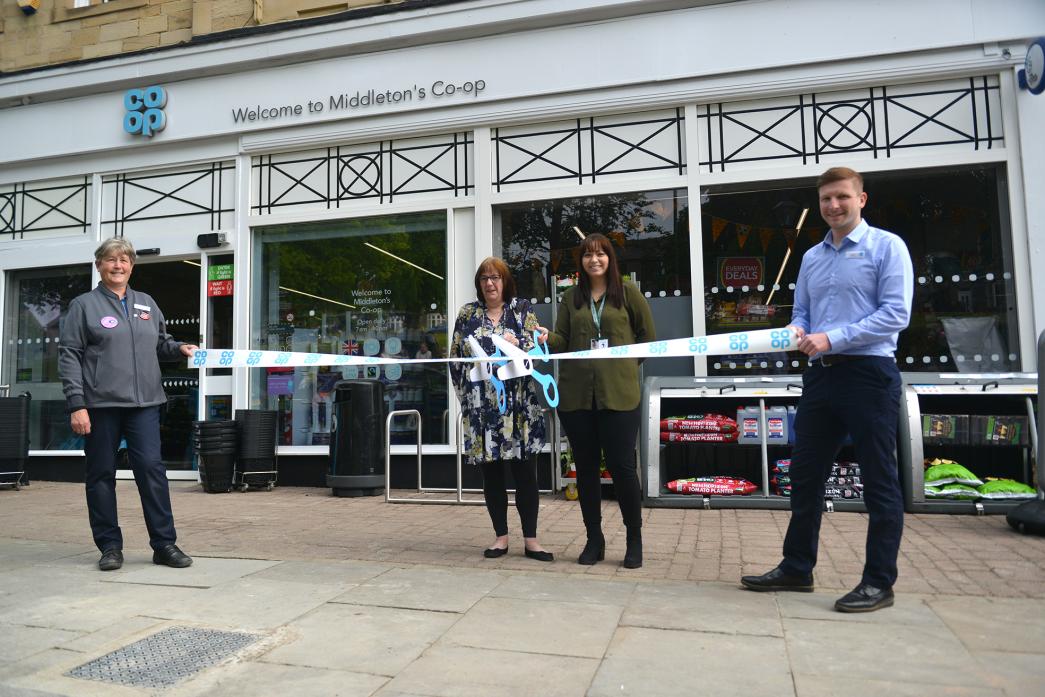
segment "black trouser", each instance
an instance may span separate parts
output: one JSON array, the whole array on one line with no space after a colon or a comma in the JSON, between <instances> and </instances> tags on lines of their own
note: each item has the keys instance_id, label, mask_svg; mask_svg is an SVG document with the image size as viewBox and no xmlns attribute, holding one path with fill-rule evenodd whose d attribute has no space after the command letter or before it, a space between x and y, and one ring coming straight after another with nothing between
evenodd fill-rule
<instances>
[{"instance_id":1,"label":"black trouser","mask_svg":"<svg viewBox=\"0 0 1045 697\"><path fill-rule=\"evenodd\" d=\"M589 538L601 537L601 490L600 471L601 453L605 454L606 465L611 477L624 524L630 529L641 529L641 492L634 455L640 420L639 408L630 411L590 410L559 412L559 418L566 432L576 465L578 494L584 522Z\"/></svg>"},{"instance_id":2,"label":"black trouser","mask_svg":"<svg viewBox=\"0 0 1045 697\"><path fill-rule=\"evenodd\" d=\"M515 499L524 538L533 538L537 537L537 524L539 503L535 456L522 460L499 460L479 463L483 478L483 485L486 506L497 537L508 535L507 513L508 499L505 472L506 465L510 465L515 483Z\"/></svg>"},{"instance_id":3,"label":"black trouser","mask_svg":"<svg viewBox=\"0 0 1045 697\"><path fill-rule=\"evenodd\" d=\"M783 569L790 573L804 575L811 573L816 563L826 480L846 434L850 434L864 486L863 497L868 513L866 556L862 582L881 588L892 588L897 576L897 560L903 529L903 502L895 453L901 383L899 371L892 358L868 357L827 367L815 363L803 374L803 391L797 411L796 440L791 456L790 476L792 485L791 505L792 515L785 539Z\"/></svg>"},{"instance_id":4,"label":"black trouser","mask_svg":"<svg viewBox=\"0 0 1045 697\"><path fill-rule=\"evenodd\" d=\"M139 493L152 549L157 550L176 541L168 484L160 450L159 406L138 408L90 408L91 433L85 437L86 471L86 494L89 518L94 540L99 550L122 549L123 537L118 523L115 485L116 455L122 436L127 442L129 460Z\"/></svg>"}]
</instances>

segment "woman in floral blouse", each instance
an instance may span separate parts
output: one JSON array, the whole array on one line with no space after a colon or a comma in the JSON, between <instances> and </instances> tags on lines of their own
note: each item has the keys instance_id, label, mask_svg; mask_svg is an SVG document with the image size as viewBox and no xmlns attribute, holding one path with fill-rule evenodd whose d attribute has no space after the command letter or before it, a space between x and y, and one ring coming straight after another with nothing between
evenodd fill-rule
<instances>
[{"instance_id":1,"label":"woman in floral blouse","mask_svg":"<svg viewBox=\"0 0 1045 697\"><path fill-rule=\"evenodd\" d=\"M485 502L497 537L492 547L485 549L484 557L495 558L506 555L508 547L506 465L511 468L516 487L516 505L522 525L525 556L542 561L552 561L554 556L538 543L536 535L539 502L536 472L536 455L545 445L545 420L534 381L527 377L511 379L504 382L506 409L502 415L498 407L498 395L493 382L488 380L473 382L469 379L470 363L451 363L451 376L466 419L464 427L464 448L468 459L479 466L483 474ZM516 285L504 261L490 256L480 264L475 276L477 300L461 307L456 320L449 355L456 357L472 356L467 337L475 337L488 356L496 352L491 336L497 335L526 351L533 347L533 332L538 322L527 300L515 297Z\"/></svg>"}]
</instances>

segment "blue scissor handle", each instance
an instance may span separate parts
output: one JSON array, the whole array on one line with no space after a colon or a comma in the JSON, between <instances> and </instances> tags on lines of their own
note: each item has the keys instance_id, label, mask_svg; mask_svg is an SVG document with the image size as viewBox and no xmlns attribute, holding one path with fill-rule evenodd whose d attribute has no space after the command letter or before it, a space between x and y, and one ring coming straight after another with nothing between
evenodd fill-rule
<instances>
[{"instance_id":1,"label":"blue scissor handle","mask_svg":"<svg viewBox=\"0 0 1045 697\"><path fill-rule=\"evenodd\" d=\"M551 408L557 407L559 400L559 395L556 382L553 376L549 374L545 374L535 371L531 373L531 377L540 383L543 389L546 400Z\"/></svg>"}]
</instances>

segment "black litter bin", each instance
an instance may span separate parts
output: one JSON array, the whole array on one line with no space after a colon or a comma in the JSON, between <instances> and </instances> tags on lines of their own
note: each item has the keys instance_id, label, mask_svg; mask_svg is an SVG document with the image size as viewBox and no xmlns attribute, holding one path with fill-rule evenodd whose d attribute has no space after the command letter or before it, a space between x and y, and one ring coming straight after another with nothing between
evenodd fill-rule
<instances>
[{"instance_id":1,"label":"black litter bin","mask_svg":"<svg viewBox=\"0 0 1045 697\"><path fill-rule=\"evenodd\" d=\"M276 450L277 444L277 412L272 410L241 409L235 411L235 418L240 427L239 449L237 455L236 477L239 488L244 492L250 488L271 490L274 486L278 475Z\"/></svg>"},{"instance_id":2,"label":"black litter bin","mask_svg":"<svg viewBox=\"0 0 1045 697\"><path fill-rule=\"evenodd\" d=\"M347 380L336 383L330 446L330 472L327 476L327 485L331 487L334 496L347 497L378 495L384 488L385 471L384 450L385 408L383 385L378 381L358 380Z\"/></svg>"},{"instance_id":3,"label":"black litter bin","mask_svg":"<svg viewBox=\"0 0 1045 697\"><path fill-rule=\"evenodd\" d=\"M0 486L12 486L15 490L29 483L25 473L28 457L29 443L30 395L26 393L21 396L13 398L0 396L0 422L3 426L3 430L0 434Z\"/></svg>"}]
</instances>

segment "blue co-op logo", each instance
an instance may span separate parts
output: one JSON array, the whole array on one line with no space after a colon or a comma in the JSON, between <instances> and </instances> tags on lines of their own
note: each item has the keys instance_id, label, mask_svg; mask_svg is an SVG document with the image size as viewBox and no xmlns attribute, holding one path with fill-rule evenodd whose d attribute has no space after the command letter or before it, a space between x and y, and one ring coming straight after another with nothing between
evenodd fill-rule
<instances>
[{"instance_id":1,"label":"blue co-op logo","mask_svg":"<svg viewBox=\"0 0 1045 697\"><path fill-rule=\"evenodd\" d=\"M166 125L166 116L163 110L167 102L167 92L162 86L151 86L143 89L133 89L126 92L124 96L124 104L126 111L123 122L124 130L133 135L141 135L149 137L164 129Z\"/></svg>"}]
</instances>

